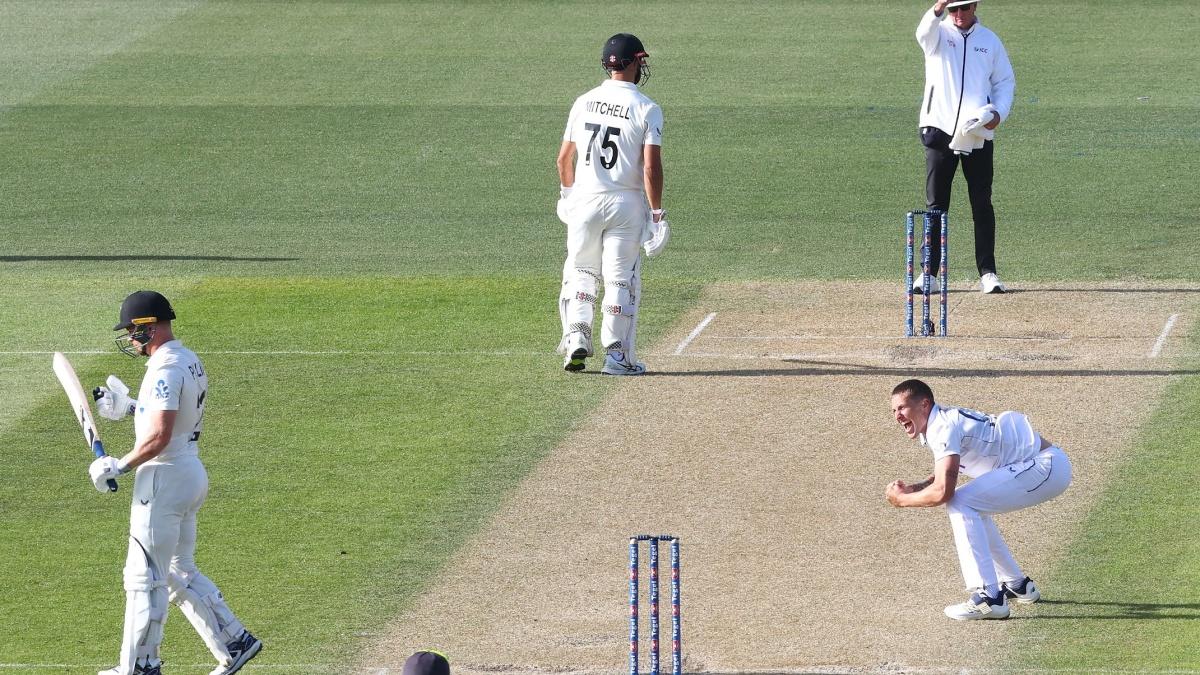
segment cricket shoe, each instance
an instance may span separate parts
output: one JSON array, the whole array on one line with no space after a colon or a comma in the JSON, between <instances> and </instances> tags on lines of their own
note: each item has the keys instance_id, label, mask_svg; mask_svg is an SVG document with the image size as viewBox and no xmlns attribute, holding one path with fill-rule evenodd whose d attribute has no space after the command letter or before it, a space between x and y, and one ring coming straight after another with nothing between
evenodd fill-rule
<instances>
[{"instance_id":1,"label":"cricket shoe","mask_svg":"<svg viewBox=\"0 0 1200 675\"><path fill-rule=\"evenodd\" d=\"M135 665L131 675L161 675L161 662L153 666L147 665ZM122 675L122 670L120 666L116 666L107 670L99 671L97 675Z\"/></svg>"},{"instance_id":2,"label":"cricket shoe","mask_svg":"<svg viewBox=\"0 0 1200 675\"><path fill-rule=\"evenodd\" d=\"M937 276L931 276L929 283L929 293L932 295L937 294L941 292L941 283ZM913 292L917 294L923 294L923 288L924 274L915 278L912 287Z\"/></svg>"},{"instance_id":3,"label":"cricket shoe","mask_svg":"<svg viewBox=\"0 0 1200 675\"><path fill-rule=\"evenodd\" d=\"M564 370L568 372L577 372L585 369L585 359L591 355L589 347L588 340L582 332L572 332L565 338L564 361Z\"/></svg>"},{"instance_id":4,"label":"cricket shoe","mask_svg":"<svg viewBox=\"0 0 1200 675\"><path fill-rule=\"evenodd\" d=\"M1003 284L995 273L990 272L983 275L980 280L980 289L983 294L1002 294L1007 292L1007 287Z\"/></svg>"},{"instance_id":5,"label":"cricket shoe","mask_svg":"<svg viewBox=\"0 0 1200 675\"><path fill-rule=\"evenodd\" d=\"M1028 577L1024 577L1020 582L1003 582L1001 590L1006 597L1019 604L1032 604L1038 602L1041 597L1040 592L1032 580Z\"/></svg>"},{"instance_id":6,"label":"cricket shoe","mask_svg":"<svg viewBox=\"0 0 1200 675\"><path fill-rule=\"evenodd\" d=\"M625 352L609 352L606 357L605 362L601 372L608 375L640 375L646 373L646 367L644 363L640 361L634 363L629 361Z\"/></svg>"},{"instance_id":7,"label":"cricket shoe","mask_svg":"<svg viewBox=\"0 0 1200 675\"><path fill-rule=\"evenodd\" d=\"M944 611L947 617L955 620L964 621L982 619L1005 619L1009 617L1010 611L1005 594L1001 591L996 598L989 597L983 591L977 591L971 594L969 601L963 603L947 606Z\"/></svg>"},{"instance_id":8,"label":"cricket shoe","mask_svg":"<svg viewBox=\"0 0 1200 675\"><path fill-rule=\"evenodd\" d=\"M232 659L229 665L218 666L209 675L232 675L240 671L243 666L258 654L264 644L249 632L244 630L238 639L226 645Z\"/></svg>"}]
</instances>

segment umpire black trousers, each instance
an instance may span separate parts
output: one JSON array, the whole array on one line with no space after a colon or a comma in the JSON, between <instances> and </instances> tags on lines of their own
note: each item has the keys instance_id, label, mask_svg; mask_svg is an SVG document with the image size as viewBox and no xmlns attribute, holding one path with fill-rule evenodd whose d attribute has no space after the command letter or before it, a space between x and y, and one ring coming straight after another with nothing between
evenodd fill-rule
<instances>
[{"instance_id":1,"label":"umpire black trousers","mask_svg":"<svg viewBox=\"0 0 1200 675\"><path fill-rule=\"evenodd\" d=\"M952 137L936 127L922 127L919 132L925 149L926 165L926 197L928 209L936 209L948 212L954 176L960 161L967 184L974 226L976 268L980 276L996 272L995 255L995 216L991 200L993 177L993 142L986 141L983 147L973 151L968 155L958 155L948 147ZM940 249L935 246L931 252L931 269L935 275L940 266ZM940 239L940 224L935 222L932 241Z\"/></svg>"}]
</instances>

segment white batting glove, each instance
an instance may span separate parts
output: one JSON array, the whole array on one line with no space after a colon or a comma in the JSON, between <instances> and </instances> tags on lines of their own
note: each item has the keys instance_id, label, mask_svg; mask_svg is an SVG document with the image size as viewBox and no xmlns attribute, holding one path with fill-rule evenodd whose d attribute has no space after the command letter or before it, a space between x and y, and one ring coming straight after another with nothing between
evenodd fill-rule
<instances>
[{"instance_id":1,"label":"white batting glove","mask_svg":"<svg viewBox=\"0 0 1200 675\"><path fill-rule=\"evenodd\" d=\"M110 492L107 481L116 478L129 470L116 458L108 455L104 455L95 459L88 468L89 476L97 490L104 493Z\"/></svg>"},{"instance_id":2,"label":"white batting glove","mask_svg":"<svg viewBox=\"0 0 1200 675\"><path fill-rule=\"evenodd\" d=\"M98 412L104 418L116 421L123 419L126 415L134 413L138 401L128 396L129 389L121 380L114 375L109 375L106 381L107 387L96 387L93 391L93 396L96 400Z\"/></svg>"},{"instance_id":3,"label":"white batting glove","mask_svg":"<svg viewBox=\"0 0 1200 675\"><path fill-rule=\"evenodd\" d=\"M646 236L643 242L643 247L648 257L653 258L660 254L665 247L670 237L670 228L666 219L665 210L652 211L652 219L646 231Z\"/></svg>"},{"instance_id":4,"label":"white batting glove","mask_svg":"<svg viewBox=\"0 0 1200 675\"><path fill-rule=\"evenodd\" d=\"M567 217L569 213L568 201L573 187L560 186L560 197L556 206L556 213L561 222L569 225Z\"/></svg>"}]
</instances>

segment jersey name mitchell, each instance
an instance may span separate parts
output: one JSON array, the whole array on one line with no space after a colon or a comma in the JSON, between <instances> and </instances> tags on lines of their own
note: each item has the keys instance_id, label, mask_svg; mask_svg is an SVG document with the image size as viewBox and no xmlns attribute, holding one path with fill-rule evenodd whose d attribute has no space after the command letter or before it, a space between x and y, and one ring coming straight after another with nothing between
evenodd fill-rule
<instances>
[{"instance_id":1,"label":"jersey name mitchell","mask_svg":"<svg viewBox=\"0 0 1200 675\"><path fill-rule=\"evenodd\" d=\"M589 194L625 191L642 191L644 187L643 166L643 146L648 145L661 145L663 119L661 108L641 92L635 84L616 80L608 80L578 98L572 107L562 140L573 142L576 148L576 158L574 192Z\"/></svg>"}]
</instances>

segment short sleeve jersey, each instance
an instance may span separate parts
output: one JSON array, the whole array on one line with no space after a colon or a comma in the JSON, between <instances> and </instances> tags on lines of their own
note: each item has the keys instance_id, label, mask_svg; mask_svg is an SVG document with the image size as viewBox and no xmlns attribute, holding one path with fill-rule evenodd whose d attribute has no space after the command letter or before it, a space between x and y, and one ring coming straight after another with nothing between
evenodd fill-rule
<instances>
[{"instance_id":1,"label":"short sleeve jersey","mask_svg":"<svg viewBox=\"0 0 1200 675\"><path fill-rule=\"evenodd\" d=\"M634 83L610 79L579 97L571 109L562 140L575 142L577 156L576 161L574 191L584 193L601 193L644 189L643 166L643 145L662 145L663 114L660 107L638 89Z\"/></svg>"},{"instance_id":2,"label":"short sleeve jersey","mask_svg":"<svg viewBox=\"0 0 1200 675\"><path fill-rule=\"evenodd\" d=\"M146 363L147 371L139 390L135 415L135 432L140 441L149 431L150 423L145 411L160 410L178 410L170 441L166 448L149 463L165 463L178 458L198 455L198 441L201 430L208 383L202 364L196 354L183 346L180 341L174 340L161 345Z\"/></svg>"},{"instance_id":3,"label":"short sleeve jersey","mask_svg":"<svg viewBox=\"0 0 1200 675\"><path fill-rule=\"evenodd\" d=\"M931 449L935 463L948 455L960 455L960 472L973 478L997 468L1020 462L1033 457L1040 451L1041 437L1033 429L1027 417L1019 412L1004 412L995 416L965 408L943 408L935 403L931 411L926 431L920 442Z\"/></svg>"}]
</instances>

